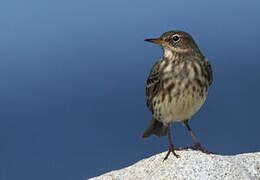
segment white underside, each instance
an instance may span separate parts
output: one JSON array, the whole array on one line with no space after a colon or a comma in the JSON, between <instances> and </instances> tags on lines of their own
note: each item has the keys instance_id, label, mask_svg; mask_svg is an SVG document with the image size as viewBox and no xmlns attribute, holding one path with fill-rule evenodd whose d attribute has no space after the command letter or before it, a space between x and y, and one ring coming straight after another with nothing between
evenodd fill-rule
<instances>
[{"instance_id":1,"label":"white underside","mask_svg":"<svg viewBox=\"0 0 260 180\"><path fill-rule=\"evenodd\" d=\"M203 98L200 96L193 97L188 95L186 98L181 98L176 102L172 101L170 104L167 100L165 104L164 102L161 107L161 116L159 120L166 124L167 123L169 123L173 121L180 121L191 118L201 107L204 103L206 98L206 96Z\"/></svg>"}]
</instances>

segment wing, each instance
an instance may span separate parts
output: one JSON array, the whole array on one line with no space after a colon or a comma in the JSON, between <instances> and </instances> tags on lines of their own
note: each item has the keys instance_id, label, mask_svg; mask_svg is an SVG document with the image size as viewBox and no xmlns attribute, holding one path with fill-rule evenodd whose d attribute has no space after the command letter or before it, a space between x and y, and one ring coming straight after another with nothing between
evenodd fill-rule
<instances>
[{"instance_id":1,"label":"wing","mask_svg":"<svg viewBox=\"0 0 260 180\"><path fill-rule=\"evenodd\" d=\"M160 88L160 83L161 85L159 71L159 66L161 62L161 60L154 65L148 77L146 84L146 104L150 111L153 113L153 106L152 101L155 95L159 92Z\"/></svg>"},{"instance_id":2,"label":"wing","mask_svg":"<svg viewBox=\"0 0 260 180\"><path fill-rule=\"evenodd\" d=\"M207 78L209 82L209 85L211 85L213 81L213 75L211 65L208 59L207 58L203 58L205 59L206 66L206 70L208 75Z\"/></svg>"}]
</instances>

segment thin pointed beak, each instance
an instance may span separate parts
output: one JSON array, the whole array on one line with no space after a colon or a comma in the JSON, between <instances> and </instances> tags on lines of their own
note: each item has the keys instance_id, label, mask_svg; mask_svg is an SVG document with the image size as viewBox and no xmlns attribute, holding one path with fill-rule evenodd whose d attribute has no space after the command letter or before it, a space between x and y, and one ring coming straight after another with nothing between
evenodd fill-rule
<instances>
[{"instance_id":1,"label":"thin pointed beak","mask_svg":"<svg viewBox=\"0 0 260 180\"><path fill-rule=\"evenodd\" d=\"M145 39L145 41L146 41L157 44L162 45L165 41L159 38L155 39Z\"/></svg>"}]
</instances>

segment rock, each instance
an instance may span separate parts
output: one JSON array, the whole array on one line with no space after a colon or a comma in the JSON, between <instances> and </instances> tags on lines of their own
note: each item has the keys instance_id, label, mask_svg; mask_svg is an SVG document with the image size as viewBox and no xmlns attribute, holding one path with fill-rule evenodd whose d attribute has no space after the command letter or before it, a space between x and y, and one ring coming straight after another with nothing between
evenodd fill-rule
<instances>
[{"instance_id":1,"label":"rock","mask_svg":"<svg viewBox=\"0 0 260 180\"><path fill-rule=\"evenodd\" d=\"M151 180L170 179L178 180L189 179L232 179L236 180L241 179L260 180L260 152L254 153L249 153L229 156L210 154L212 155L208 155L198 151L189 150L185 151L176 151L180 158L176 158L171 153L169 157L166 161L162 161L166 154L166 152L161 153L142 160L128 167L122 169L109 172L104 174L97 177L91 178L91 180L120 180L118 179L129 180L147 179Z\"/></svg>"}]
</instances>

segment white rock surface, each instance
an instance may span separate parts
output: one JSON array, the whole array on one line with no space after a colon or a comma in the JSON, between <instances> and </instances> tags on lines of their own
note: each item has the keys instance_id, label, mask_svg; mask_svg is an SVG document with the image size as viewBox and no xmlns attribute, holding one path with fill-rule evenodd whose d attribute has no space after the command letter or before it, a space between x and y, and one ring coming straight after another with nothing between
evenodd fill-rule
<instances>
[{"instance_id":1,"label":"white rock surface","mask_svg":"<svg viewBox=\"0 0 260 180\"><path fill-rule=\"evenodd\" d=\"M241 179L260 180L260 152L256 153L251 153L228 156L216 155L209 155L202 153L198 151L186 150L188 151L178 151L177 154L180 155L180 158L175 158L171 153L167 161L162 161L166 154L166 152L161 153L148 158L142 160L128 167L122 169L109 172L97 177L91 178L91 180L137 180L141 179L158 180L172 179L176 180L197 179L222 179L230 179L239 180Z\"/></svg>"}]
</instances>

